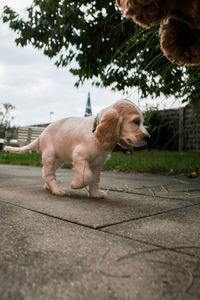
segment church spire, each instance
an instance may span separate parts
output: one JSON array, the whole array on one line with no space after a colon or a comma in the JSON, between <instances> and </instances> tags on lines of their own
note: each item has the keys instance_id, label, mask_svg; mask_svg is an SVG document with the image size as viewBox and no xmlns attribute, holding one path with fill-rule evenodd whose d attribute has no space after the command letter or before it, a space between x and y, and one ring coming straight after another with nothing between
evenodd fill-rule
<instances>
[{"instance_id":1,"label":"church spire","mask_svg":"<svg viewBox=\"0 0 200 300\"><path fill-rule=\"evenodd\" d=\"M88 95L86 107L84 117L92 116L91 102L90 97L90 92L88 92Z\"/></svg>"}]
</instances>

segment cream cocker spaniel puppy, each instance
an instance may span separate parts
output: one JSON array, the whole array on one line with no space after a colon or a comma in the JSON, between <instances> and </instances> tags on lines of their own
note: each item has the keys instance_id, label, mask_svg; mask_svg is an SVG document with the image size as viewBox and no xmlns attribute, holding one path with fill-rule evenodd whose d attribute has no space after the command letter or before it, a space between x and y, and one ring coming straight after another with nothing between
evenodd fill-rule
<instances>
[{"instance_id":1,"label":"cream cocker spaniel puppy","mask_svg":"<svg viewBox=\"0 0 200 300\"><path fill-rule=\"evenodd\" d=\"M42 153L43 171L43 178L45 182L45 189L50 190L52 194L64 196L68 192L60 186L56 180L55 174L56 170L65 162L72 162L75 172L75 176L71 184L71 189L79 189L89 185L89 196L92 198L104 198L105 194L98 189L101 168L107 156L114 148L118 144L124 148L129 150L133 147L139 147L145 145L149 135L143 125L143 118L141 112L138 107L128 100L120 100L114 104L100 111L96 117L71 117L60 120L53 123L48 126L37 139L28 145L19 148L6 146L4 150L9 152L20 153L28 152L32 150L40 149Z\"/></svg>"}]
</instances>

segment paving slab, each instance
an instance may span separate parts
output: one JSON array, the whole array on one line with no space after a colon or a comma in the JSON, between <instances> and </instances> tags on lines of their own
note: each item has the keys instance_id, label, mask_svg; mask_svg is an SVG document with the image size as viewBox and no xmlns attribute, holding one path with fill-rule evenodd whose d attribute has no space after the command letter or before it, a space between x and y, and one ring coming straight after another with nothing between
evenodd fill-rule
<instances>
[{"instance_id":1,"label":"paving slab","mask_svg":"<svg viewBox=\"0 0 200 300\"><path fill-rule=\"evenodd\" d=\"M7 179L12 178L9 186L5 186L5 182L1 182L0 191L0 199L21 206L60 218L73 222L94 228L98 228L126 221L145 217L191 205L190 201L182 200L176 201L176 199L159 198L152 195L145 196L136 194L109 191L106 199L89 199L85 189L72 191L69 197L61 197L50 194L50 192L43 189L43 183L39 173L40 173L41 169L28 167L18 168L12 166L9 174L9 167L6 171ZM73 175L73 171L68 169L65 173L65 180L69 183ZM63 169L58 174L58 178L64 186L63 177ZM112 185L116 176L113 178L111 173L109 173L110 188ZM132 182L132 178L128 181L127 177L127 183ZM34 182L30 185L32 178ZM33 169L33 176L31 175ZM12 184L14 180L15 185Z\"/></svg>"},{"instance_id":2,"label":"paving slab","mask_svg":"<svg viewBox=\"0 0 200 300\"><path fill-rule=\"evenodd\" d=\"M60 218L76 223L95 228L98 228L135 219L142 218L183 207L191 206L191 203L186 201L179 201L155 198L151 196L142 196L126 194L122 196L122 193L110 192L106 199L89 199L85 191L73 192L69 197L61 197L52 195L47 191L43 190L42 187L33 186L35 187L27 187L12 189L0 188L0 200L3 200L7 202L21 206Z\"/></svg>"},{"instance_id":3,"label":"paving slab","mask_svg":"<svg viewBox=\"0 0 200 300\"><path fill-rule=\"evenodd\" d=\"M105 200L88 199L87 190L71 191L71 195L67 197L57 197L42 189L43 183L41 175L41 168L4 165L0 165L0 295L0 299L6 300L65 299L73 300L102 299L136 300L151 299L181 300L200 299L200 201L199 178L194 180L186 177L174 176L170 177L148 174L130 174L103 172L100 184L109 190ZM68 186L73 177L73 171L60 169L58 173L58 178L64 186Z\"/></svg>"},{"instance_id":4,"label":"paving slab","mask_svg":"<svg viewBox=\"0 0 200 300\"><path fill-rule=\"evenodd\" d=\"M34 299L41 300L52 299L65 300L98 299L102 300L107 299L156 299L200 299L200 266L199 261L196 257L157 248L149 245L88 228L83 227L50 217L42 215L11 205L0 203L0 232L1 236L0 259L0 274L1 278L0 287L1 300L11 300Z\"/></svg>"},{"instance_id":5,"label":"paving slab","mask_svg":"<svg viewBox=\"0 0 200 300\"><path fill-rule=\"evenodd\" d=\"M200 204L197 204L191 207L180 209L155 216L150 217L143 219L127 222L122 224L109 227L103 230L117 234L121 236L130 238L136 240L142 239L141 240L161 247L170 248L174 248L175 250L190 253L194 253L200 250Z\"/></svg>"},{"instance_id":6,"label":"paving slab","mask_svg":"<svg viewBox=\"0 0 200 300\"><path fill-rule=\"evenodd\" d=\"M164 197L170 199L183 199L189 201L196 202L200 202L200 182L197 182L197 180L193 181L191 186L191 183L190 183L183 185L184 184L179 184L167 186L163 186L163 185L156 187L142 189L141 194L147 195L152 194L157 197Z\"/></svg>"},{"instance_id":7,"label":"paving slab","mask_svg":"<svg viewBox=\"0 0 200 300\"><path fill-rule=\"evenodd\" d=\"M110 172L102 172L103 176L101 179L102 184L108 184L108 180L110 176L110 174L112 174L113 184L115 181L115 186L120 188L124 188L128 187L137 189L137 190L149 188L160 187L161 185L166 186L176 186L178 185L185 189L190 188L195 185L198 190L200 189L199 185L200 183L200 177L194 178L188 178L188 177L184 175L180 176L172 175L169 176L165 175L146 173L138 173Z\"/></svg>"},{"instance_id":8,"label":"paving slab","mask_svg":"<svg viewBox=\"0 0 200 300\"><path fill-rule=\"evenodd\" d=\"M185 200L193 202L200 202L200 183L196 183L193 181L192 187L190 183L190 185L179 185L181 184L167 186L162 185L155 187L156 186L139 189L125 188L110 188L113 191L118 191L123 193L127 193L141 195L151 196L163 198L181 200ZM104 189L109 189L109 187L110 186L104 186Z\"/></svg>"},{"instance_id":9,"label":"paving slab","mask_svg":"<svg viewBox=\"0 0 200 300\"><path fill-rule=\"evenodd\" d=\"M158 197L162 197L180 200L185 200L194 202L196 201L200 201L200 177L198 178L191 179L185 176L167 176L155 174L141 173L104 172L102 172L100 185L104 190L124 192L132 194ZM41 167L16 166L10 165L0 165L0 187L5 187L10 188L23 186L30 187L34 185L39 187L43 185L42 172ZM73 178L74 174L72 170L66 169L59 169L57 173L57 177L64 187L68 189Z\"/></svg>"},{"instance_id":10,"label":"paving slab","mask_svg":"<svg viewBox=\"0 0 200 300\"><path fill-rule=\"evenodd\" d=\"M196 201L200 201L200 178L189 178L185 176L169 176L153 174L149 174L145 173L144 174L124 173L113 173L111 181L109 178L109 172L104 172L101 181L101 185L106 189L112 188L112 190L117 190L122 192L138 194L157 197L164 197L166 198L186 200L195 202Z\"/></svg>"},{"instance_id":11,"label":"paving slab","mask_svg":"<svg viewBox=\"0 0 200 300\"><path fill-rule=\"evenodd\" d=\"M42 169L39 167L18 166L12 165L6 165L0 164L0 187L12 188L15 187L25 186L42 185Z\"/></svg>"},{"instance_id":12,"label":"paving slab","mask_svg":"<svg viewBox=\"0 0 200 300\"><path fill-rule=\"evenodd\" d=\"M156 187L160 185L173 185L179 183L186 184L190 182L191 182L191 180L184 176L169 176L157 174L145 173L137 173L111 172L102 172L104 175L100 181L104 184L108 183L108 179L112 173L112 178L113 178L116 185L116 187L120 187L125 188L127 185L127 181L130 188L141 189L145 188Z\"/></svg>"}]
</instances>

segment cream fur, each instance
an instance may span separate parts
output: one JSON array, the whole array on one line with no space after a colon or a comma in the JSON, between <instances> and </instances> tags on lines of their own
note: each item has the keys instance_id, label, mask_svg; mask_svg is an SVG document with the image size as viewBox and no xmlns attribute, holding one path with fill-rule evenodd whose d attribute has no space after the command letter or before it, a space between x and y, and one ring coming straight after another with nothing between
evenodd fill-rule
<instances>
[{"instance_id":1,"label":"cream fur","mask_svg":"<svg viewBox=\"0 0 200 300\"><path fill-rule=\"evenodd\" d=\"M30 144L21 148L9 147L5 147L5 151L18 153L22 153L38 149L42 152L43 172L43 178L45 182L45 189L49 189L54 195L67 195L67 191L60 186L56 180L55 174L56 170L65 162L72 162L75 172L75 176L71 184L71 188L78 189L89 185L89 196L93 198L104 198L105 194L99 190L98 186L100 178L100 170L106 158L109 153L117 143L128 149L146 144L146 137L150 135L143 126L143 121L141 113L137 107L130 100L121 100L103 110L99 114L99 124L93 134L94 120L93 116L84 118L72 117L57 121L48 126L36 140ZM113 110L117 126L112 126L115 133L113 131L114 145L112 138L112 129L105 126L107 117L111 120ZM137 126L134 122L136 118L141 123ZM105 131L110 131L108 136ZM111 146L108 148L109 140ZM104 138L107 139L105 144ZM106 145L106 150L103 146Z\"/></svg>"}]
</instances>

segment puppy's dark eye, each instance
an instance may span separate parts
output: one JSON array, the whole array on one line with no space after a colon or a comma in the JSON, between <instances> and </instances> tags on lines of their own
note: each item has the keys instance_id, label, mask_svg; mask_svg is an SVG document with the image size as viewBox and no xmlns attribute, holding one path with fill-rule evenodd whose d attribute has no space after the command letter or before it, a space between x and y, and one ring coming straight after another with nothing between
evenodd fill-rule
<instances>
[{"instance_id":1,"label":"puppy's dark eye","mask_svg":"<svg viewBox=\"0 0 200 300\"><path fill-rule=\"evenodd\" d=\"M137 120L133 120L133 123L137 125L139 125L140 121L139 123L139 120L135 119Z\"/></svg>"}]
</instances>

